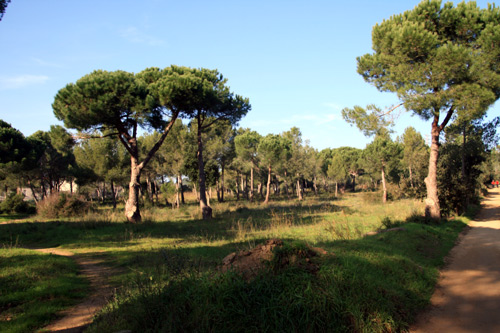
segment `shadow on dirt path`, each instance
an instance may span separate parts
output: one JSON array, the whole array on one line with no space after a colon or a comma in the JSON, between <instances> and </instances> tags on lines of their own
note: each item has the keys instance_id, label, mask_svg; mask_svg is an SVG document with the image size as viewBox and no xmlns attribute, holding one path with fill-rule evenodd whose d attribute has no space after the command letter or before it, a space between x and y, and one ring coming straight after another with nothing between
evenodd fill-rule
<instances>
[{"instance_id":1,"label":"shadow on dirt path","mask_svg":"<svg viewBox=\"0 0 500 333\"><path fill-rule=\"evenodd\" d=\"M489 189L489 195L482 203L483 207L476 219L470 223L470 228L468 234L464 235L460 243L449 253L449 264L441 273L440 280L431 299L431 306L429 310L419 316L411 331L416 333L447 332L457 333L462 332L500 332L500 188Z\"/></svg>"},{"instance_id":2,"label":"shadow on dirt path","mask_svg":"<svg viewBox=\"0 0 500 333\"><path fill-rule=\"evenodd\" d=\"M92 321L94 314L102 308L109 300L113 293L113 289L109 284L109 276L115 273L110 268L103 265L101 260L85 255L75 255L71 252L66 250L55 248L47 248L43 249L33 249L40 252L70 257L79 265L81 275L89 280L91 291L90 295L79 304L60 313L63 317L50 325L43 328L43 331L71 333L78 333L83 331Z\"/></svg>"}]
</instances>

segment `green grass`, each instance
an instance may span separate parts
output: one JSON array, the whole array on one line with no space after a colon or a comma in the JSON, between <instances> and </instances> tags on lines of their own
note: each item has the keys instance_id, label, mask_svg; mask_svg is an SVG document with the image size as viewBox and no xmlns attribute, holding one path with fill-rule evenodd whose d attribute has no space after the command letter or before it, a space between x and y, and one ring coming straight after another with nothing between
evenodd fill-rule
<instances>
[{"instance_id":1,"label":"green grass","mask_svg":"<svg viewBox=\"0 0 500 333\"><path fill-rule=\"evenodd\" d=\"M222 204L213 202L214 220L202 221L196 203L189 204L178 210L153 207L142 211L146 223L137 225L124 223L123 211L102 207L92 214L78 218L42 221L34 217L11 224L0 225L0 243L24 246L58 247L76 252L99 256L123 273L113 277L113 283L121 287L116 299L103 313L92 330L96 332L113 332L123 329L143 331L227 331L396 331L406 329L416 313L428 303L443 257L451 247L458 233L465 224L458 219L438 225L404 223L406 231L385 233L363 238L366 232L402 223L410 216L423 209L423 203L412 200L393 201L385 205L365 201L360 194L349 194L337 199L326 196L308 197L303 201L276 201L267 206L257 203L230 201ZM246 282L233 273L217 274L214 267L230 252L251 248L269 238L282 238L289 244L300 242L322 247L335 255L322 260L320 271L315 275L295 269L263 274L252 282Z\"/></svg>"},{"instance_id":2,"label":"green grass","mask_svg":"<svg viewBox=\"0 0 500 333\"><path fill-rule=\"evenodd\" d=\"M0 249L0 332L31 332L48 324L56 318L55 314L73 304L85 296L88 287L86 281L77 276L78 269L75 263L69 258L39 253L35 251L12 247Z\"/></svg>"}]
</instances>

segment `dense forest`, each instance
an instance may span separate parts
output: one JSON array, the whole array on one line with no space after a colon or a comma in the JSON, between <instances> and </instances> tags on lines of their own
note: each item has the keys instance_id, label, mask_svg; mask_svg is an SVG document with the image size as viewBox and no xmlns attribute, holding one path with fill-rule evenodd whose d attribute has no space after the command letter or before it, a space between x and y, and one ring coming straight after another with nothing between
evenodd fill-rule
<instances>
[{"instance_id":1,"label":"dense forest","mask_svg":"<svg viewBox=\"0 0 500 333\"><path fill-rule=\"evenodd\" d=\"M250 129L236 128L226 121L219 121L203 132L204 152L203 156L206 179L206 197L208 201L242 200L267 202L271 200L302 200L303 196L327 192L337 196L346 191L370 191L377 200L384 201L407 197L425 198L425 178L428 172L429 148L421 134L411 127L393 141L388 133L377 134L364 149L345 147L317 150L304 141L299 128L294 127L283 133L263 136ZM0 133L2 153L2 192L6 195L26 187L35 203L63 190L80 195L96 202L111 202L115 208L118 203L126 201L130 174L130 156L119 141L101 132L72 134L60 126L52 126L49 132L39 131L27 137L3 121ZM481 190L493 180L500 178L500 150L497 146L496 127L499 123L497 118L492 122L477 121L467 124L454 124L447 129L442 143L438 177L440 198L445 215L464 212L470 203L477 203ZM194 192L199 200L200 193L197 151L197 123L192 121L186 124L177 119L163 144L143 171L140 187L140 199L143 204L177 208L183 204L185 191ZM158 131L144 132L138 139L139 160L143 160L161 135Z\"/></svg>"}]
</instances>

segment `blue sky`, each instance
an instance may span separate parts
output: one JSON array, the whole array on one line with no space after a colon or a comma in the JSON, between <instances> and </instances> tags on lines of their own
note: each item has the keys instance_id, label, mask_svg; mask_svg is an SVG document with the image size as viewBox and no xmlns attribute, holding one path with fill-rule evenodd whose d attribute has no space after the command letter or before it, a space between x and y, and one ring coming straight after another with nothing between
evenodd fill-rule
<instances>
[{"instance_id":1,"label":"blue sky","mask_svg":"<svg viewBox=\"0 0 500 333\"><path fill-rule=\"evenodd\" d=\"M79 1L57 0L12 0L0 24L0 117L28 136L38 130L49 130L51 124L61 124L53 115L51 105L56 92L66 85L97 69L138 72L148 67L166 67L172 64L217 69L227 78L232 91L250 99L253 108L239 124L264 134L281 133L296 125L315 148L350 146L362 148L371 140L343 121L340 112L346 106L375 104L384 109L399 102L394 94L378 92L356 73L356 57L371 52L371 31L373 26L384 19L415 7L419 0L343 1L296 1L260 0L244 1L94 0ZM394 135L400 135L407 126L414 126L426 137L430 131L430 123L402 112ZM499 114L498 107L493 105L488 114ZM480 7L485 8L488 1L476 1Z\"/></svg>"}]
</instances>

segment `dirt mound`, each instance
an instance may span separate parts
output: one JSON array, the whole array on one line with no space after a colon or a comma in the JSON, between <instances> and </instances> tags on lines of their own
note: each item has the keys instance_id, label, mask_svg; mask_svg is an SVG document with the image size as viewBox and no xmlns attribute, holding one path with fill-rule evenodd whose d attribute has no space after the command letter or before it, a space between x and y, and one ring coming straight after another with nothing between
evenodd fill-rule
<instances>
[{"instance_id":1,"label":"dirt mound","mask_svg":"<svg viewBox=\"0 0 500 333\"><path fill-rule=\"evenodd\" d=\"M314 274L319 270L319 264L313 259L319 256L329 254L323 249L310 247L306 245L293 245L285 244L281 239L270 239L263 244L259 245L252 249L247 251L234 252L225 257L222 261L222 265L219 269L223 272L230 270L234 270L242 274L246 280L250 280L256 276L263 268L269 268L275 271L281 270L292 265L308 271Z\"/></svg>"}]
</instances>

